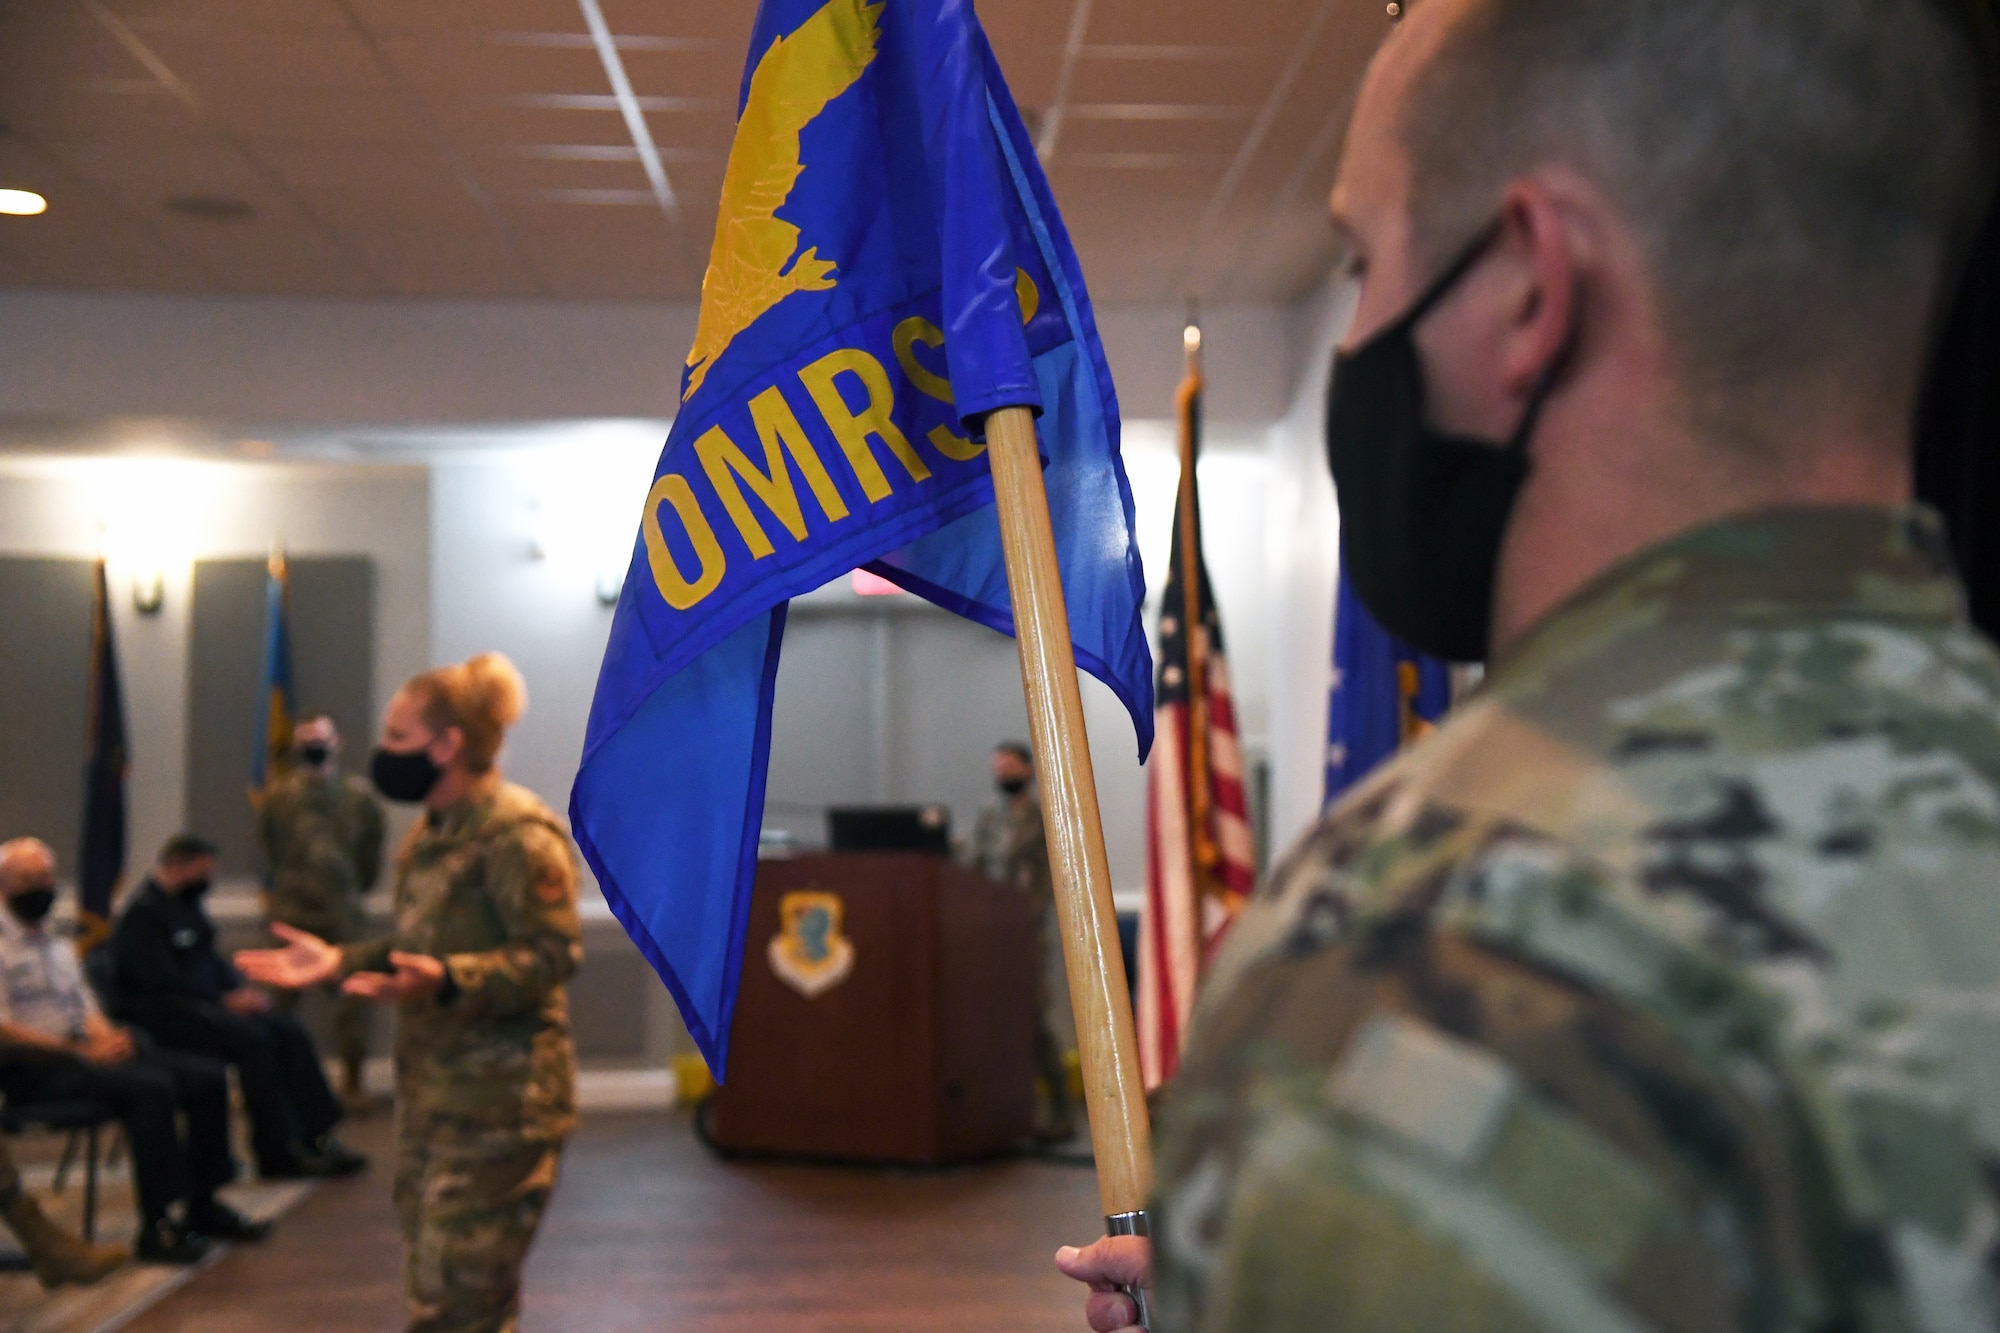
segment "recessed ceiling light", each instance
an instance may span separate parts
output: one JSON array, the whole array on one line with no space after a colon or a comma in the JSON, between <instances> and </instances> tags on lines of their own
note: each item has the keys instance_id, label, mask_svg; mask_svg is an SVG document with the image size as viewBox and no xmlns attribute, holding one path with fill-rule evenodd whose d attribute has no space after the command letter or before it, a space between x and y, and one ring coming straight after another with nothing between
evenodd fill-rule
<instances>
[{"instance_id":1,"label":"recessed ceiling light","mask_svg":"<svg viewBox=\"0 0 2000 1333\"><path fill-rule=\"evenodd\" d=\"M0 215L31 216L43 213L49 208L46 198L38 193L23 189L0 188Z\"/></svg>"},{"instance_id":2,"label":"recessed ceiling light","mask_svg":"<svg viewBox=\"0 0 2000 1333\"><path fill-rule=\"evenodd\" d=\"M165 208L183 215L205 221L228 222L246 221L254 217L255 211L251 204L242 199L228 196L201 194L188 194L169 197L164 202Z\"/></svg>"}]
</instances>

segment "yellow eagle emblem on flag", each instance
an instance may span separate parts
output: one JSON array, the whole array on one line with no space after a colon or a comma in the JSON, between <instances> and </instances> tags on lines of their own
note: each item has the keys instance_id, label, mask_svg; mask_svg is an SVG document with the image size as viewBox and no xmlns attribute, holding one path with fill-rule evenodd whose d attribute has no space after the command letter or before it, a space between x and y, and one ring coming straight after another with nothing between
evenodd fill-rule
<instances>
[{"instance_id":1,"label":"yellow eagle emblem on flag","mask_svg":"<svg viewBox=\"0 0 2000 1333\"><path fill-rule=\"evenodd\" d=\"M754 70L727 164L716 231L705 276L696 338L687 360L689 375L684 400L698 390L708 371L739 334L793 292L833 289L835 264L818 256L816 246L797 253L801 229L776 217L802 172L800 133L832 101L858 81L877 54L883 0L831 0L799 28L771 44Z\"/></svg>"}]
</instances>

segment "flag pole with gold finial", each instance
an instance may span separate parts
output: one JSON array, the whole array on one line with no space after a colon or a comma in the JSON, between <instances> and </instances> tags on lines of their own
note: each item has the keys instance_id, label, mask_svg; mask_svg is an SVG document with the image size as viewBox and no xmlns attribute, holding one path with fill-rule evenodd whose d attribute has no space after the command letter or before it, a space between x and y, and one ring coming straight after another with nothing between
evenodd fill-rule
<instances>
[{"instance_id":1,"label":"flag pole with gold finial","mask_svg":"<svg viewBox=\"0 0 2000 1333\"><path fill-rule=\"evenodd\" d=\"M1213 836L1210 806L1212 794L1208 780L1209 702L1207 687L1209 639L1204 608L1196 475L1199 450L1199 398L1204 386L1201 367L1202 334L1192 301L1184 334L1184 378L1176 390L1180 472L1176 514L1182 597L1181 614L1187 653L1188 731L1185 793L1195 904L1199 905L1212 893L1220 854Z\"/></svg>"}]
</instances>

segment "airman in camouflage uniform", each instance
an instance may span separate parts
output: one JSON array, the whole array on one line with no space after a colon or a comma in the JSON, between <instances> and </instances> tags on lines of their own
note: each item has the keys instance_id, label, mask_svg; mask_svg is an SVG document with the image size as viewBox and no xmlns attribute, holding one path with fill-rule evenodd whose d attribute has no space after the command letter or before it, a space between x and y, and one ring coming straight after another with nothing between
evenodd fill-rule
<instances>
[{"instance_id":1,"label":"airman in camouflage uniform","mask_svg":"<svg viewBox=\"0 0 2000 1333\"><path fill-rule=\"evenodd\" d=\"M1150 1253L1154 1333L1993 1333L2000 1305L2000 656L1969 624L1936 517L1912 505L1910 422L1954 247L1991 177L1970 50L1924 0L1424 0L1383 44L1361 88L1331 205L1362 286L1334 374L1326 419L1348 577L1380 622L1425 651L1491 659L1487 679L1439 728L1340 799L1240 915L1205 981L1189 1049L1160 1116L1152 1240L1114 1236L1058 1255L1101 1333L1125 1327Z\"/></svg>"},{"instance_id":2,"label":"airman in camouflage uniform","mask_svg":"<svg viewBox=\"0 0 2000 1333\"><path fill-rule=\"evenodd\" d=\"M397 1036L398 1158L395 1197L404 1236L413 1333L484 1333L515 1328L522 1264L556 1180L562 1147L574 1127L576 1064L564 986L582 960L581 931L577 907L578 865L564 823L536 796L489 773L458 804L421 820L398 855L394 936L342 949L342 973L389 970L392 950L443 959L447 980L439 994L402 1003Z\"/></svg>"},{"instance_id":3,"label":"airman in camouflage uniform","mask_svg":"<svg viewBox=\"0 0 2000 1333\"><path fill-rule=\"evenodd\" d=\"M1543 622L1432 741L1405 753L1337 806L1236 925L1163 1132L1157 1330L1418 1329L1993 1329L2000 1121L2000 657L1967 626L1935 521L1924 511L1797 509L1719 523L1634 558Z\"/></svg>"},{"instance_id":4,"label":"airman in camouflage uniform","mask_svg":"<svg viewBox=\"0 0 2000 1333\"><path fill-rule=\"evenodd\" d=\"M986 877L1018 889L1039 909L1053 903L1052 877L1042 810L1037 798L1024 791L980 812L970 848L970 859Z\"/></svg>"},{"instance_id":5,"label":"airman in camouflage uniform","mask_svg":"<svg viewBox=\"0 0 2000 1333\"><path fill-rule=\"evenodd\" d=\"M1036 1056L1039 1075L1048 1092L1046 1116L1039 1134L1050 1140L1070 1139L1075 1129L1070 1103L1062 1019L1061 952L1056 930L1052 875L1042 808L1032 789L1034 770L1030 751L1020 742L1007 742L996 748L991 759L1001 802L980 811L967 853L971 863L988 878L1019 890L1028 899L1041 923L1042 950L1035 997L1038 1018Z\"/></svg>"},{"instance_id":6,"label":"airman in camouflage uniform","mask_svg":"<svg viewBox=\"0 0 2000 1333\"><path fill-rule=\"evenodd\" d=\"M333 944L354 941L365 935L364 897L379 876L384 824L381 806L364 780L339 773L339 736L330 717L303 720L295 732L297 763L290 773L276 779L259 797L257 823L268 875L266 903L270 919L309 932ZM369 1027L366 1000L341 994L334 1003L335 1046L343 1065L343 1094L351 1106L360 1101ZM296 1010L298 992L279 991L273 999L286 1013Z\"/></svg>"}]
</instances>

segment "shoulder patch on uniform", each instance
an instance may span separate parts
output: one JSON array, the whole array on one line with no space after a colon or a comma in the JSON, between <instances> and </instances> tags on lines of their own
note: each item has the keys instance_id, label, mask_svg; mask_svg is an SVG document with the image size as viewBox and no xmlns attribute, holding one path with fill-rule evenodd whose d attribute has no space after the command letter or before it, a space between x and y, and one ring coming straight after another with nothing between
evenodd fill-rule
<instances>
[{"instance_id":1,"label":"shoulder patch on uniform","mask_svg":"<svg viewBox=\"0 0 2000 1333\"><path fill-rule=\"evenodd\" d=\"M1326 1100L1335 1107L1459 1168L1475 1167L1489 1149L1519 1090L1519 1075L1495 1055L1401 1014L1371 1018L1355 1037L1341 1062L1329 1073L1324 1089Z\"/></svg>"}]
</instances>

